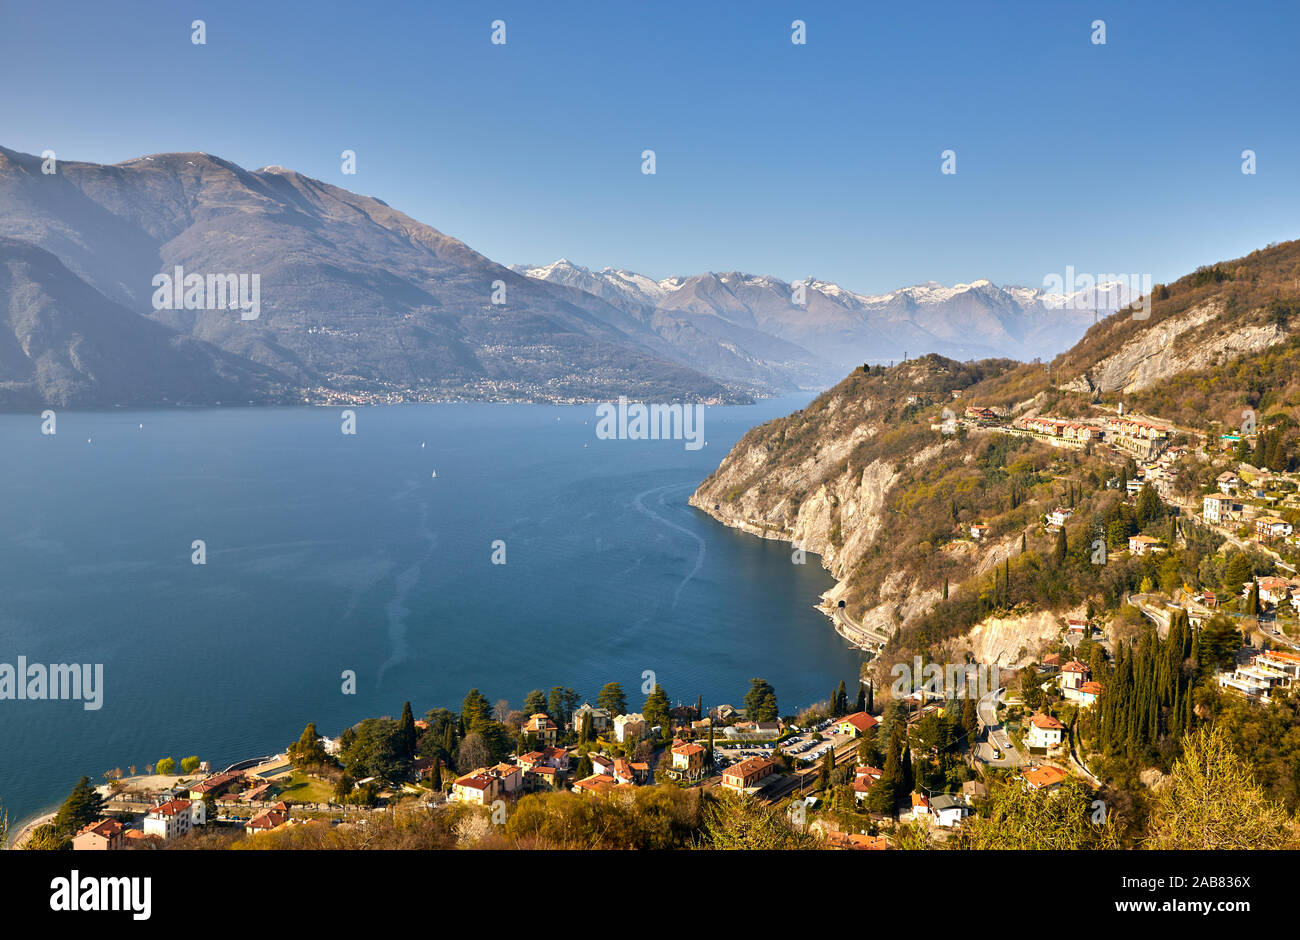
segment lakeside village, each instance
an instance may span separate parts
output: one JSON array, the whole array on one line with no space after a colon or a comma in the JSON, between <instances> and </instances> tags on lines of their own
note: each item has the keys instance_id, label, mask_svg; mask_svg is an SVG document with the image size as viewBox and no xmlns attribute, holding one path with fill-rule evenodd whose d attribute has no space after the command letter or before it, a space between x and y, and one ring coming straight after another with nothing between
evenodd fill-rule
<instances>
[{"instance_id":1,"label":"lakeside village","mask_svg":"<svg viewBox=\"0 0 1300 940\"><path fill-rule=\"evenodd\" d=\"M648 815L683 812L668 791L696 800L693 821L679 829L642 820L642 836L665 826L675 834L665 847L727 845L709 819L725 818L722 828L782 835L757 847L862 849L1007 846L979 835L983 820L1003 831L1010 811L1052 816L1036 798L1068 801L1085 815L1109 777L1094 764L1107 737L1127 722L1127 711L1155 706L1178 734L1196 727L1203 707L1186 677L1160 693L1133 683L1152 655L1185 662L1249 709L1287 698L1300 681L1300 580L1296 576L1300 481L1269 431L1211 434L1121 412L1090 420L1037 415L1011 420L994 409L971 407L956 422L959 432L1023 435L1068 448L1111 447L1124 457L1124 469L1107 481L1142 531L1106 533L1100 565L1124 556L1149 562L1151 574L1111 621L1090 609L1058 615L1055 635L1014 655L1010 665L943 667L918 660L893 666L896 681L879 703L871 680L859 680L855 702L841 682L828 701L779 717L775 689L755 678L742 706L672 703L658 684L634 713L619 683L605 684L593 705L568 688L531 692L519 709L471 690L459 712L437 707L416 721L407 702L400 718L369 718L331 739L310 726L283 754L241 762L216 773L193 757L136 770L109 772L99 788L84 777L57 814L29 826L16 841L28 848L95 850L171 847L294 847L297 831L362 830L407 809L454 819L450 848L500 831L511 845L536 845L548 816L571 822L593 801ZM1206 550L1195 590L1169 561L1192 541ZM1062 504L1042 516L1041 528L1061 536L1075 509ZM967 527L973 543L993 542L988 527L976 522ZM1155 624L1139 650L1134 639L1142 623ZM662 846L629 837L617 847Z\"/></svg>"},{"instance_id":2,"label":"lakeside village","mask_svg":"<svg viewBox=\"0 0 1300 940\"><path fill-rule=\"evenodd\" d=\"M824 802L857 806L885 772L868 763L886 763L877 746L870 685L860 685L855 710L842 682L828 702L784 719L777 717L776 691L762 679L753 679L744 709L722 704L704 711L703 703L673 706L657 684L640 712L630 712L620 684L606 683L594 706L567 689L531 693L520 711L502 701L492 708L477 689L470 692L459 715L439 707L416 721L407 702L401 719L366 719L335 738L318 735L313 724L281 755L242 762L217 773L196 757L186 758L179 776L173 759L166 758L139 775L110 770L107 784L95 788L84 777L57 813L27 828L16 847L110 850L180 844L205 828L248 839L317 821L331 826L366 825L368 815L388 813L400 806L478 811L501 823L521 798L531 794L570 793L591 799L617 799L660 785L711 791L772 806L789 802L815 846L886 849L885 837L843 832L833 820L815 815ZM958 798L936 797L935 824L954 826L969 808ZM913 812L931 813L929 800L913 801Z\"/></svg>"}]
</instances>

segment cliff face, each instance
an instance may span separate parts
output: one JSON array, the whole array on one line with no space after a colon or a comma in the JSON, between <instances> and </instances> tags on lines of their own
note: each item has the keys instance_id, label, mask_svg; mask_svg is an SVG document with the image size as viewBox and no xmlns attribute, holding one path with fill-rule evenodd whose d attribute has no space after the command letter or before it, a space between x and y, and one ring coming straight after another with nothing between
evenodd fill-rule
<instances>
[{"instance_id":1,"label":"cliff face","mask_svg":"<svg viewBox=\"0 0 1300 940\"><path fill-rule=\"evenodd\" d=\"M819 556L838 584L823 597L828 610L843 600L848 617L882 638L897 637L888 654L936 647L1019 663L1057 630L1069 595L1053 572L1054 534L1043 527L1043 515L1069 494L1088 493L1069 544L1082 545L1089 513L1106 513L1117 497L1099 484L1123 458L1107 449L1066 453L1044 444L972 424L946 435L939 422L970 407L995 407L1010 416L1035 411L1087 415L1096 405L1113 412L1116 402L1189 428L1241 407L1241 377L1269 368L1270 386L1296 385L1278 400L1289 409L1300 396L1300 387L1286 361L1295 343L1287 329L1300 321L1300 246L1300 242L1271 247L1234 262L1199 271L1157 292L1149 320L1134 320L1126 310L1099 324L1049 368L1003 361L957 363L932 354L888 369L861 368L799 412L751 430L694 493L689 502L724 524L764 537L783 539ZM1023 601L1009 604L1008 580L1014 573ZM970 526L978 521L988 527L982 540L972 542ZM1280 407L1265 396L1256 407Z\"/></svg>"},{"instance_id":2,"label":"cliff face","mask_svg":"<svg viewBox=\"0 0 1300 940\"><path fill-rule=\"evenodd\" d=\"M1287 339L1289 335L1280 324L1272 322L1236 323L1230 328L1220 325L1225 305L1222 299L1216 298L1192 308L1180 316L1157 323L1125 342L1119 351L1103 359L1087 372L1061 387L1066 391L1132 393L1151 388L1179 373L1207 368L1226 359L1262 351Z\"/></svg>"},{"instance_id":3,"label":"cliff face","mask_svg":"<svg viewBox=\"0 0 1300 940\"><path fill-rule=\"evenodd\" d=\"M691 504L724 524L762 537L782 539L820 557L823 565L839 583L823 597L828 608L845 598L854 619L888 637L899 624L936 602L942 593L932 587L916 591L910 565L901 564L886 572L871 572L889 515L887 495L906 471L928 464L944 451L957 451L963 444L930 428L927 414L951 399L951 389L970 383L976 376L965 373L962 365L934 356L902 364L888 374L866 375L860 370L800 412L751 430L689 499ZM862 589L865 580L880 584L877 593ZM947 554L963 556L962 547L954 545ZM973 553L962 561L975 564Z\"/></svg>"}]
</instances>

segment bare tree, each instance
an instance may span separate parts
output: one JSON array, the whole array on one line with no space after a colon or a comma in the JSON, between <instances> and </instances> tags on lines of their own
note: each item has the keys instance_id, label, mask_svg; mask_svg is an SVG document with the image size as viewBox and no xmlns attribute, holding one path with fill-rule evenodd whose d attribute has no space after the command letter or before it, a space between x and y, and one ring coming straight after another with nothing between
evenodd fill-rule
<instances>
[{"instance_id":1,"label":"bare tree","mask_svg":"<svg viewBox=\"0 0 1300 940\"><path fill-rule=\"evenodd\" d=\"M500 699L495 704L493 710L493 715L496 721L504 723L509 715L511 710L508 700L504 699Z\"/></svg>"},{"instance_id":2,"label":"bare tree","mask_svg":"<svg viewBox=\"0 0 1300 940\"><path fill-rule=\"evenodd\" d=\"M489 749L482 735L476 732L471 732L461 741L458 752L457 767L460 773L464 774L487 765L490 759Z\"/></svg>"}]
</instances>

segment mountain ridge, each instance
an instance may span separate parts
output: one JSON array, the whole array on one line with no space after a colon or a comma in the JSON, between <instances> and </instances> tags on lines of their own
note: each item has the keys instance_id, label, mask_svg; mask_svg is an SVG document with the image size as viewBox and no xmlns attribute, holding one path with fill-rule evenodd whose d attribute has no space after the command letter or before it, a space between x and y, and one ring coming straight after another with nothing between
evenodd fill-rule
<instances>
[{"instance_id":1,"label":"mountain ridge","mask_svg":"<svg viewBox=\"0 0 1300 940\"><path fill-rule=\"evenodd\" d=\"M1014 285L999 287L986 278L948 287L932 281L870 296L812 277L791 284L773 276L727 271L656 279L627 269L606 267L597 272L562 258L547 265L512 264L512 270L535 279L578 287L616 304L655 304L662 308L715 316L742 326L761 329L815 352L846 371L857 363L902 359L908 353L938 352L951 357L982 358L999 355L1023 359L1050 358L1074 343L1097 318L1099 310L1115 311L1135 298L1127 285L1118 282L1065 294ZM805 298L802 304L793 299L800 284Z\"/></svg>"},{"instance_id":2,"label":"mountain ridge","mask_svg":"<svg viewBox=\"0 0 1300 940\"><path fill-rule=\"evenodd\" d=\"M1300 382L1294 371L1300 333L1300 240L1200 269L1168 285L1155 285L1149 310L1126 308L1097 323L1070 349L1042 366L998 360L963 363L932 354L885 368L859 368L797 413L751 429L691 495L690 504L728 526L794 544L819 557L838 584L822 598L828 606L844 601L847 616L878 635L893 637L887 653L916 652L941 639L956 640L976 617L988 616L989 571L1020 554L1020 533L1028 533L1029 565L1051 554L1051 541L1041 533L1041 515L1065 498L1044 472L1064 458L1049 444L979 428L944 434L943 427L967 408L996 408L1008 420L1039 415L1103 417L1124 408L1211 437L1240 426L1246 409L1258 412L1259 427L1281 428L1294 446L1300 421ZM982 550L960 533L975 522L992 524ZM1093 497L1109 513L1118 493ZM963 602L947 606L948 582ZM1088 545L1081 531L1074 531L1070 545ZM1088 451L1089 474L1104 470Z\"/></svg>"}]
</instances>

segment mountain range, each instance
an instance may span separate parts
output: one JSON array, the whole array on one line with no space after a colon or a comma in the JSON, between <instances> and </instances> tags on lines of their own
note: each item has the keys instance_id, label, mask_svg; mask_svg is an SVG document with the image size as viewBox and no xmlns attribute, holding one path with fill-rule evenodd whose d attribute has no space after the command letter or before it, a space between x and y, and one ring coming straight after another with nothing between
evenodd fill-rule
<instances>
[{"instance_id":1,"label":"mountain range","mask_svg":"<svg viewBox=\"0 0 1300 940\"><path fill-rule=\"evenodd\" d=\"M926 284L871 298L810 278L802 305L792 302L794 286L772 277L711 273L658 281L621 271L592 272L563 261L541 268L502 265L382 202L274 165L251 171L204 152L157 154L108 165L63 160L48 174L41 158L0 147L0 407L69 406L471 399L553 401L632 399L743 402L760 395L829 385L853 365L936 351L962 358L995 354L1032 358L1063 350L1096 318L1088 309L1052 309L1053 294L980 282L949 288ZM202 281L242 275L260 284L260 311L252 319L201 294L191 305L158 303L156 277L178 271Z\"/></svg>"},{"instance_id":2,"label":"mountain range","mask_svg":"<svg viewBox=\"0 0 1300 940\"><path fill-rule=\"evenodd\" d=\"M1066 294L1018 286L998 287L986 279L949 287L933 282L907 287L882 295L861 295L834 283L810 277L793 285L775 277L737 272L699 274L657 280L637 273L608 267L596 272L563 259L544 266L513 265L514 270L535 279L574 287L627 309L648 305L698 318L715 318L731 328L758 331L796 345L827 366L826 372L837 377L863 362L879 363L934 351L956 359L1007 357L1028 361L1053 356L1071 346L1099 317L1126 306L1134 297L1128 285L1118 281Z\"/></svg>"}]
</instances>

